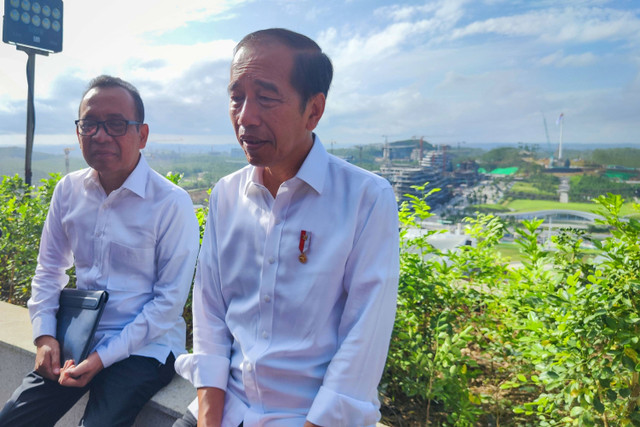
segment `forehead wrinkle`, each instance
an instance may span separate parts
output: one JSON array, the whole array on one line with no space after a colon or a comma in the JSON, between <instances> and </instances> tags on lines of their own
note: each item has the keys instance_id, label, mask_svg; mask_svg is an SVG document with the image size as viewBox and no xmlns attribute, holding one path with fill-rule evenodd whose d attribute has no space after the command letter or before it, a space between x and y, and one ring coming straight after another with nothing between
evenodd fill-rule
<instances>
[{"instance_id":1,"label":"forehead wrinkle","mask_svg":"<svg viewBox=\"0 0 640 427\"><path fill-rule=\"evenodd\" d=\"M252 81L257 85L266 90L274 92L280 95L280 91L277 85L268 81L260 79L256 79ZM240 85L239 80L233 80L228 86L228 92L236 90Z\"/></svg>"},{"instance_id":2,"label":"forehead wrinkle","mask_svg":"<svg viewBox=\"0 0 640 427\"><path fill-rule=\"evenodd\" d=\"M274 84L270 82L259 79L255 81L257 85L261 87L266 90L274 92L279 94L280 92L277 86Z\"/></svg>"}]
</instances>

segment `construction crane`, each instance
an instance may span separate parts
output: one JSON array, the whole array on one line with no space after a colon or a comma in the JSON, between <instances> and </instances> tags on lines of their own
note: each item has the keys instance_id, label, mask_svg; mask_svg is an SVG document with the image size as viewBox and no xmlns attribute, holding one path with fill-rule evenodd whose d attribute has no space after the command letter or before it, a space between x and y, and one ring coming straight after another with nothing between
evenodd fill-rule
<instances>
[{"instance_id":1,"label":"construction crane","mask_svg":"<svg viewBox=\"0 0 640 427\"><path fill-rule=\"evenodd\" d=\"M391 160L391 149L388 143L388 135L381 135L383 136L385 140L383 148L383 163L385 164L389 164Z\"/></svg>"},{"instance_id":2,"label":"construction crane","mask_svg":"<svg viewBox=\"0 0 640 427\"><path fill-rule=\"evenodd\" d=\"M423 152L424 136L420 136L419 139L419 157L418 161L420 165L423 158ZM412 138L414 140L418 139L418 137L414 135Z\"/></svg>"},{"instance_id":3,"label":"construction crane","mask_svg":"<svg viewBox=\"0 0 640 427\"><path fill-rule=\"evenodd\" d=\"M544 113L540 113L542 114L544 126L546 138L548 145L549 150L551 146L551 144L548 129L546 118L544 115Z\"/></svg>"},{"instance_id":4,"label":"construction crane","mask_svg":"<svg viewBox=\"0 0 640 427\"><path fill-rule=\"evenodd\" d=\"M70 151L74 149L73 147L66 147L64 148L65 158L65 164L66 174L68 174L70 170L69 171L70 167L69 155Z\"/></svg>"},{"instance_id":5,"label":"construction crane","mask_svg":"<svg viewBox=\"0 0 640 427\"><path fill-rule=\"evenodd\" d=\"M364 147L361 145L356 145L355 148L357 148L359 152L359 161L362 162L362 152Z\"/></svg>"},{"instance_id":6,"label":"construction crane","mask_svg":"<svg viewBox=\"0 0 640 427\"><path fill-rule=\"evenodd\" d=\"M551 147L551 143L549 135L547 123L546 118L543 112L541 112L541 116L542 115L545 132L547 143L547 150L553 154L551 154L551 158L549 161L549 165L547 166L552 167L553 165L553 156L554 154Z\"/></svg>"}]
</instances>

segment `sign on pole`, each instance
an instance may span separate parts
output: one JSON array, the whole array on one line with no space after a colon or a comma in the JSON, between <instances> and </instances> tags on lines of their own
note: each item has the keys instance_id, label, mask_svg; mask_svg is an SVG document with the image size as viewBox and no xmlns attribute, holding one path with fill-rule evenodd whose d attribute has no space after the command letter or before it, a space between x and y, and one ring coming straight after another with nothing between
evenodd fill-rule
<instances>
[{"instance_id":1,"label":"sign on pole","mask_svg":"<svg viewBox=\"0 0 640 427\"><path fill-rule=\"evenodd\" d=\"M25 181L27 185L31 185L31 159L35 126L34 90L35 58L36 54L46 55L62 51L63 15L63 0L4 0L3 32L2 36L4 43L16 45L17 50L21 50L28 54L27 67L28 97L27 102L26 146L25 155Z\"/></svg>"}]
</instances>

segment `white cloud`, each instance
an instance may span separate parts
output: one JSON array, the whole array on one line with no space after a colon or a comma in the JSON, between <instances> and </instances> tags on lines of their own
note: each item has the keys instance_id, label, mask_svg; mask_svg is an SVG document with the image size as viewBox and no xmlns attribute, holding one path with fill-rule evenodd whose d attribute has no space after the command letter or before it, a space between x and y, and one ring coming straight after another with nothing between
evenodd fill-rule
<instances>
[{"instance_id":1,"label":"white cloud","mask_svg":"<svg viewBox=\"0 0 640 427\"><path fill-rule=\"evenodd\" d=\"M65 30L68 28L67 24L71 22L81 32L85 31L85 37L91 38L93 34L107 34L115 39L124 38L139 37L150 33L161 34L186 25L191 22L201 22L214 19L229 12L233 8L250 0L183 0L179 2L172 0L137 1L123 0L112 0L105 2L94 0L68 2L65 6Z\"/></svg>"},{"instance_id":2,"label":"white cloud","mask_svg":"<svg viewBox=\"0 0 640 427\"><path fill-rule=\"evenodd\" d=\"M582 53L582 54L565 55L563 51L559 50L551 54L540 59L538 63L545 66L570 67L582 67L597 63L600 58L591 52Z\"/></svg>"},{"instance_id":3,"label":"white cloud","mask_svg":"<svg viewBox=\"0 0 640 427\"><path fill-rule=\"evenodd\" d=\"M384 6L374 10L373 14L379 17L385 18L389 18L394 21L405 21L409 20L417 14L423 14L435 11L438 7L438 3L426 3L428 4L416 6L414 5L408 6L397 4L388 6Z\"/></svg>"},{"instance_id":4,"label":"white cloud","mask_svg":"<svg viewBox=\"0 0 640 427\"><path fill-rule=\"evenodd\" d=\"M230 56L229 40L222 40L193 45L154 45L154 36L186 25L190 22L201 22L225 13L233 6L244 2L240 1L206 0L187 0L180 2L169 0L157 0L153 2L133 2L126 0L113 0L109 2L89 0L65 3L63 52L45 57L37 56L36 67L39 95L50 96L50 88L56 76L71 73L88 79L104 72L119 75L125 78L153 78L153 70L137 68L131 70L129 65L152 61L163 61L165 66L156 69L156 74L162 74L166 77L174 78L185 71L193 61ZM25 54L10 51L6 45L0 52L0 60L24 60ZM17 66L4 76L7 80L24 81L24 73ZM11 90L13 85L1 85L0 93L11 93L11 98L20 95ZM40 67L46 67L46 72L40 72Z\"/></svg>"},{"instance_id":5,"label":"white cloud","mask_svg":"<svg viewBox=\"0 0 640 427\"><path fill-rule=\"evenodd\" d=\"M436 142L475 141L541 141L545 139L540 110L551 116L566 111L568 139L592 141L597 137L614 140L640 134L637 118L629 119L629 112L640 112L640 48L640 19L638 11L609 0L482 0L399 1L377 9L367 0L328 0L321 4L306 0L274 0L270 2L200 0L137 2L66 1L64 52L37 58L36 81L38 131L66 132L75 117L80 95L89 79L105 72L121 76L137 85L144 97L153 133L232 135L228 120L226 87L232 48L238 39L253 29L278 26L297 29L315 37L334 62L335 77L319 132L324 141L363 143L381 141L383 134L400 138L423 134ZM26 83L24 75L26 55L8 46L0 46L0 120L3 133L24 131Z\"/></svg>"},{"instance_id":6,"label":"white cloud","mask_svg":"<svg viewBox=\"0 0 640 427\"><path fill-rule=\"evenodd\" d=\"M555 8L531 11L523 14L493 18L474 22L462 28L457 29L451 33L451 39L459 39L476 35L491 34L506 36L526 36L537 37L545 42L557 44L569 42L580 43L628 38L640 41L640 19L633 13L611 9L597 8L582 8L568 7L563 9Z\"/></svg>"}]
</instances>

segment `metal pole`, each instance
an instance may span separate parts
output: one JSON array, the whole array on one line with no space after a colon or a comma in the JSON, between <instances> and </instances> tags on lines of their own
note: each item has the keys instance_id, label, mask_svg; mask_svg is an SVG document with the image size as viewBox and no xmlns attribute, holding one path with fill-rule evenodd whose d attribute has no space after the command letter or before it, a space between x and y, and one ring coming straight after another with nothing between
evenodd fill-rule
<instances>
[{"instance_id":1,"label":"metal pole","mask_svg":"<svg viewBox=\"0 0 640 427\"><path fill-rule=\"evenodd\" d=\"M34 91L35 69L35 55L38 54L48 56L49 52L20 45L18 45L15 49L23 51L28 55L27 65L26 69L28 88L27 111L26 138L25 163L25 183L30 186L31 184L32 172L31 168L33 145L35 125Z\"/></svg>"},{"instance_id":2,"label":"metal pole","mask_svg":"<svg viewBox=\"0 0 640 427\"><path fill-rule=\"evenodd\" d=\"M26 139L25 166L25 182L29 187L31 184L32 172L31 168L33 145L35 122L34 95L35 56L35 52L31 50L25 50L28 56L27 67L28 96L27 105Z\"/></svg>"}]
</instances>

